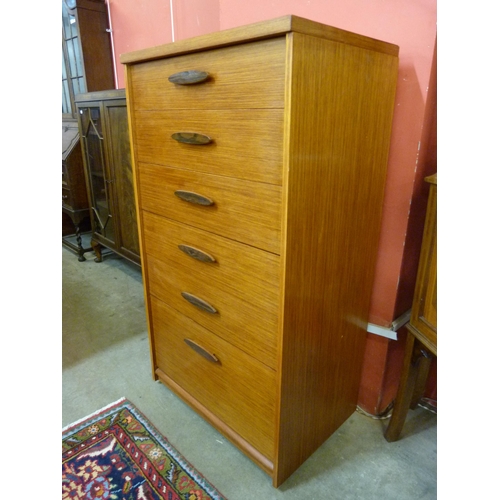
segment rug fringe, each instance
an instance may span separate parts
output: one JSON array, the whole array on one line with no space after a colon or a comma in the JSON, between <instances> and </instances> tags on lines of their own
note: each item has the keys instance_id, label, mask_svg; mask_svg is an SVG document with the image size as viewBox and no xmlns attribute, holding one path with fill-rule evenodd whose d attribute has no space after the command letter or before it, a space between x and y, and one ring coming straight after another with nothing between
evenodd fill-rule
<instances>
[{"instance_id":1,"label":"rug fringe","mask_svg":"<svg viewBox=\"0 0 500 500\"><path fill-rule=\"evenodd\" d=\"M64 427L63 427L62 431L63 433L69 429L98 414L116 405L121 403L127 399L125 397L121 397L120 399L112 403L111 403L87 416L80 419Z\"/></svg>"}]
</instances>

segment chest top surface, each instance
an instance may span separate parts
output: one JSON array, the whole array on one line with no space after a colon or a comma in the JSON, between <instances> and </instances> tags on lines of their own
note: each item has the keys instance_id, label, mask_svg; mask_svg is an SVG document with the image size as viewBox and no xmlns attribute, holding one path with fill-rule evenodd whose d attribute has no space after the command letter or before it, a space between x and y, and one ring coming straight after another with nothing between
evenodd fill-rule
<instances>
[{"instance_id":1,"label":"chest top surface","mask_svg":"<svg viewBox=\"0 0 500 500\"><path fill-rule=\"evenodd\" d=\"M395 56L399 55L399 46L323 24L293 15L285 16L244 26L233 28L149 48L122 54L119 61L123 64L131 64L199 51L247 42L256 40L276 37L295 32L327 39Z\"/></svg>"}]
</instances>

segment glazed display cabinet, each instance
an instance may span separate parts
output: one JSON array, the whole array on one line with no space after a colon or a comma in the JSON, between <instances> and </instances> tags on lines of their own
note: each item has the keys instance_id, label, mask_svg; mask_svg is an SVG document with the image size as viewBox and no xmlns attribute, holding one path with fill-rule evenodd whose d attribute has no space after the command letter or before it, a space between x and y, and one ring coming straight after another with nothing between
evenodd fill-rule
<instances>
[{"instance_id":1,"label":"glazed display cabinet","mask_svg":"<svg viewBox=\"0 0 500 500\"><path fill-rule=\"evenodd\" d=\"M104 248L110 250L135 263L140 265L140 254L132 172L126 98L124 90L113 90L76 95L75 100L78 116L81 142L89 200L92 231L91 243L96 255L96 262L102 261Z\"/></svg>"},{"instance_id":2,"label":"glazed display cabinet","mask_svg":"<svg viewBox=\"0 0 500 500\"><path fill-rule=\"evenodd\" d=\"M84 253L93 250L82 244L82 234L90 231L90 215L75 102L75 95L79 93L98 91L114 88L114 73L107 13L107 8L104 0L62 0L62 191L63 245L77 252L79 261L85 261Z\"/></svg>"},{"instance_id":3,"label":"glazed display cabinet","mask_svg":"<svg viewBox=\"0 0 500 500\"><path fill-rule=\"evenodd\" d=\"M75 96L80 93L99 91L114 88L114 73L107 12L107 8L104 0L62 0L62 110L63 118L76 118L76 111L74 102Z\"/></svg>"},{"instance_id":4,"label":"glazed display cabinet","mask_svg":"<svg viewBox=\"0 0 500 500\"><path fill-rule=\"evenodd\" d=\"M78 261L86 261L84 254L92 249L83 244L82 235L88 234L90 227L90 216L81 146L79 136L78 125L76 121L63 121L62 132L62 199L63 231L62 244L78 254ZM65 226L65 219L69 219L71 224Z\"/></svg>"}]
</instances>

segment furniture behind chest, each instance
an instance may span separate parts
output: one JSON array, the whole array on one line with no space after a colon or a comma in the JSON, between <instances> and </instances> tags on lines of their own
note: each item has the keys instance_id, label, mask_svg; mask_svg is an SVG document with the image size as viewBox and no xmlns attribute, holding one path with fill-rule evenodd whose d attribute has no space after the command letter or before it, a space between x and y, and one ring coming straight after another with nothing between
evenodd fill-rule
<instances>
[{"instance_id":1,"label":"furniture behind chest","mask_svg":"<svg viewBox=\"0 0 500 500\"><path fill-rule=\"evenodd\" d=\"M114 72L108 22L107 8L104 0L62 0L62 113L76 118L74 106L74 96L79 93L98 91L114 88Z\"/></svg>"},{"instance_id":2,"label":"furniture behind chest","mask_svg":"<svg viewBox=\"0 0 500 500\"><path fill-rule=\"evenodd\" d=\"M114 74L109 33L108 32L107 10L104 0L62 0L62 143L63 147L62 162L62 183L63 243L78 253L80 262L85 260L84 253L92 249L82 247L81 231L87 232L90 227L88 198L87 194L74 98L76 93L97 91L114 87ZM74 228L65 230L65 220L69 217ZM68 233L76 232L76 246Z\"/></svg>"},{"instance_id":3,"label":"furniture behind chest","mask_svg":"<svg viewBox=\"0 0 500 500\"><path fill-rule=\"evenodd\" d=\"M125 64L143 266L154 378L162 381L270 475L276 488L305 461L356 409L382 209L398 64L399 47L292 16L277 19L122 55L121 62Z\"/></svg>"},{"instance_id":4,"label":"furniture behind chest","mask_svg":"<svg viewBox=\"0 0 500 500\"><path fill-rule=\"evenodd\" d=\"M102 248L106 248L140 265L140 252L131 161L131 155L125 91L122 89L81 94L77 94L75 100L79 121L80 134L91 213L92 236L91 243L96 255L96 262L102 262Z\"/></svg>"},{"instance_id":5,"label":"furniture behind chest","mask_svg":"<svg viewBox=\"0 0 500 500\"><path fill-rule=\"evenodd\" d=\"M385 433L385 437L389 442L396 441L400 436L409 408L415 409L424 392L432 358L437 355L437 173L425 179L430 185L425 224L411 314L410 321L406 326L408 330L405 347L405 355L401 377L391 419Z\"/></svg>"},{"instance_id":6,"label":"furniture behind chest","mask_svg":"<svg viewBox=\"0 0 500 500\"><path fill-rule=\"evenodd\" d=\"M79 137L78 124L76 120L74 121L63 121L62 130L62 209L63 217L67 216L71 221L73 228L64 231L64 218L63 221L63 234L62 243L67 247L78 253L78 261L85 261L84 252L91 250L83 247L82 240L82 232L87 232L90 226L89 217L89 208L86 188L82 155ZM75 234L75 241L68 236Z\"/></svg>"}]
</instances>

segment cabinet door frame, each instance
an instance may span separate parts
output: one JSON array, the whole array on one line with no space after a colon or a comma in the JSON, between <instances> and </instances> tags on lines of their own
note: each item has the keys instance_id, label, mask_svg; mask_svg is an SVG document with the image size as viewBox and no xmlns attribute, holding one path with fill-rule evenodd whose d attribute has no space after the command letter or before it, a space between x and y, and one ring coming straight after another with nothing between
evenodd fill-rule
<instances>
[{"instance_id":1,"label":"cabinet door frame","mask_svg":"<svg viewBox=\"0 0 500 500\"><path fill-rule=\"evenodd\" d=\"M104 183L109 214L113 214L116 204L112 178L112 173L110 170L109 155L107 145L108 129L107 118L103 102L93 101L95 102L76 102L76 106L79 117L79 125L82 144L82 151L85 168L85 177L89 201L91 221L92 225L92 238L109 248L114 249L119 243L120 236L115 224L114 233L114 238L112 239L104 234L97 232L97 228L102 226L101 222L97 217L95 210L95 204L94 188L87 156L86 138L87 136L82 124L82 120L80 114L85 110L97 109L99 113L99 118L101 122L102 146L102 155Z\"/></svg>"},{"instance_id":2,"label":"cabinet door frame","mask_svg":"<svg viewBox=\"0 0 500 500\"><path fill-rule=\"evenodd\" d=\"M118 192L122 180L122 176L125 172L115 170L115 162L113 156L112 140L114 136L112 129L113 120L110 117L110 109L119 107L125 109L125 123L127 124L126 141L130 140L128 128L127 103L125 98L105 99L101 104L102 108L102 114L104 118L103 127L105 130L105 139L104 143L105 149L105 155L109 178L111 180L110 187L112 206L112 213L116 216L122 212L121 208L123 204ZM124 246L126 237L125 239L122 223L115 225L115 251L140 264L140 251L138 247L136 252ZM128 159L130 167L130 172L132 176L132 153L129 146L130 153ZM136 211L135 202L135 195L134 197L133 210ZM137 246L139 246L138 239L137 240ZM135 217L137 221L137 213Z\"/></svg>"}]
</instances>

